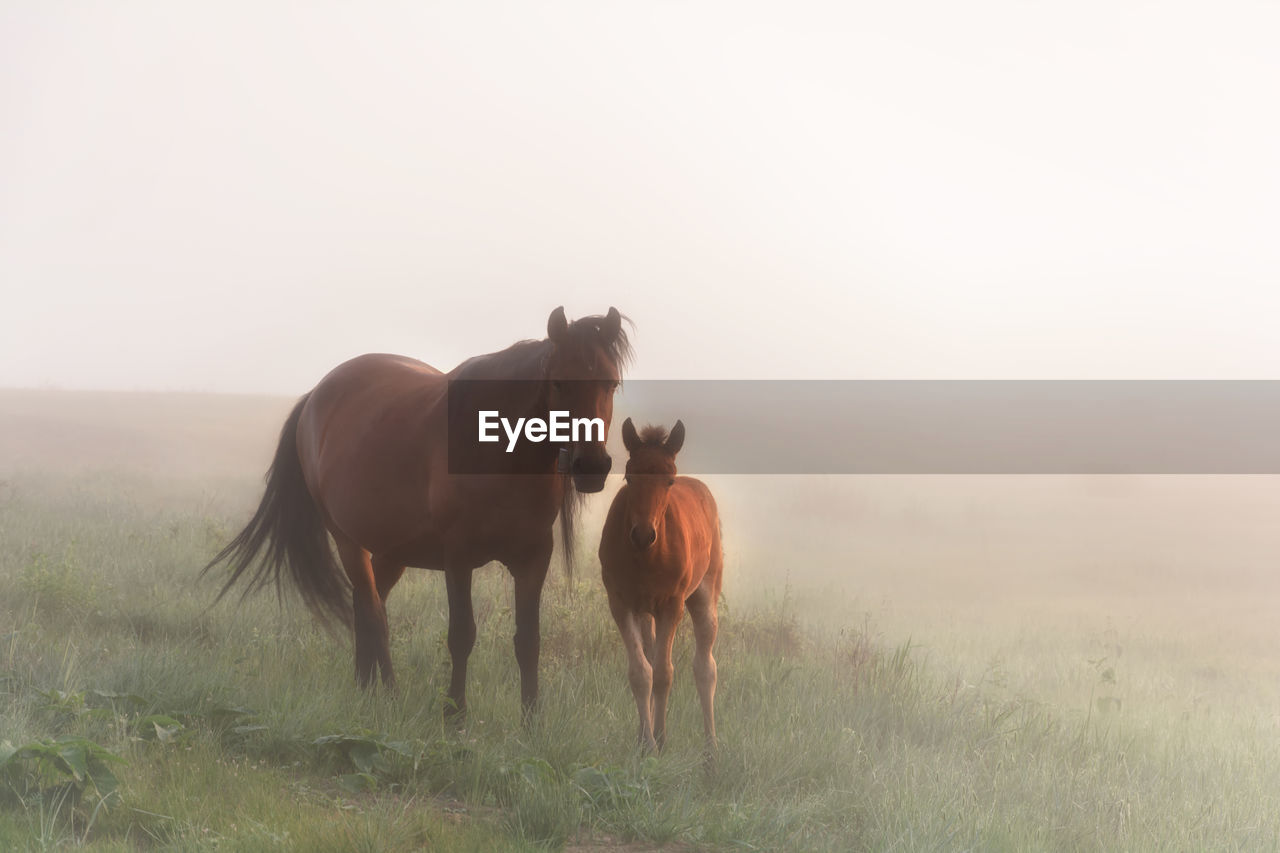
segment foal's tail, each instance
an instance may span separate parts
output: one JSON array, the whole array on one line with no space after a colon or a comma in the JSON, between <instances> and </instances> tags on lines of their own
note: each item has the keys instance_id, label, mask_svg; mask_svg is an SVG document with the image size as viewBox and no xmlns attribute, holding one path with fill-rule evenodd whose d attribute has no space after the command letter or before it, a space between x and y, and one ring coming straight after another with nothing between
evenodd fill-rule
<instances>
[{"instance_id":1,"label":"foal's tail","mask_svg":"<svg viewBox=\"0 0 1280 853\"><path fill-rule=\"evenodd\" d=\"M283 577L287 575L310 610L321 620L349 624L351 617L350 584L334 557L323 518L305 483L297 450L297 427L308 395L303 395L284 424L275 456L266 476L266 488L259 506L246 527L201 570L202 576L224 560L231 572L218 596L219 601L249 571L248 584L242 594L242 598L273 583L280 598ZM258 555L265 550L264 558L250 571Z\"/></svg>"}]
</instances>

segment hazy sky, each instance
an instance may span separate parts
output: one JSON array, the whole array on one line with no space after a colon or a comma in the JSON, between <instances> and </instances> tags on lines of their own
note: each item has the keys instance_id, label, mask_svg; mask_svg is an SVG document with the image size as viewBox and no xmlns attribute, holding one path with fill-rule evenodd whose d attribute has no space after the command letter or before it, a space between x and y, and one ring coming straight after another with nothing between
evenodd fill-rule
<instances>
[{"instance_id":1,"label":"hazy sky","mask_svg":"<svg viewBox=\"0 0 1280 853\"><path fill-rule=\"evenodd\" d=\"M617 306L636 321L637 374L647 377L1280 378L1280 5L1273 3L579 3L1 3L0 26L0 385L303 392L338 361L364 351L399 351L442 366L543 333L547 313L562 303L572 317Z\"/></svg>"}]
</instances>

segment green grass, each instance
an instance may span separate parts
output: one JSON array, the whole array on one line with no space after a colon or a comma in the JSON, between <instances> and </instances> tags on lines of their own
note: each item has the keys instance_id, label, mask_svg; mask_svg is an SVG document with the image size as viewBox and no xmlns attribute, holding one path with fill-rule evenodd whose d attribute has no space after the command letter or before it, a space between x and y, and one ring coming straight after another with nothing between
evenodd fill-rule
<instances>
[{"instance_id":1,"label":"green grass","mask_svg":"<svg viewBox=\"0 0 1280 853\"><path fill-rule=\"evenodd\" d=\"M1195 659L1182 668L1169 663L1185 650L1171 636L1033 632L1006 658L987 658L977 649L883 640L866 617L808 619L811 593L784 585L749 591L728 578L718 655L720 756L714 772L704 769L688 629L679 634L669 747L660 757L639 756L622 648L608 614L593 560L584 559L573 588L558 574L544 597L541 707L527 726L520 721L509 580L498 568L478 573L475 594L479 635L471 667L469 718L461 729L443 723L441 692L447 681L444 587L439 574L411 573L389 600L399 693L361 693L353 685L350 642L327 635L298 606L264 597L210 608L217 584L196 582L196 571L243 521L243 504L213 500L194 487L103 475L49 479L27 475L11 479L0 507L0 741L18 747L74 737L122 760L109 766L119 786L95 786L36 758L0 765L0 849L349 850L624 848L818 850L1252 850L1280 848L1280 736L1270 692L1241 693Z\"/></svg>"}]
</instances>

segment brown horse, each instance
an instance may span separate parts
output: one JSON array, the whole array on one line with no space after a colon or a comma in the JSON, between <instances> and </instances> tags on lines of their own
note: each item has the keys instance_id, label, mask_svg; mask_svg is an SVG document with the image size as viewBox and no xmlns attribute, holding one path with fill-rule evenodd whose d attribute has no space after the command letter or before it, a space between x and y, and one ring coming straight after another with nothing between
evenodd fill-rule
<instances>
[{"instance_id":1,"label":"brown horse","mask_svg":"<svg viewBox=\"0 0 1280 853\"><path fill-rule=\"evenodd\" d=\"M476 636L471 594L473 569L495 560L503 563L515 581L515 655L520 671L522 704L527 712L537 699L541 593L553 550L553 523L560 516L567 567L571 558L574 516L580 493L600 492L612 464L605 447L614 393L631 350L617 310L568 323L562 307L550 314L546 340L519 342L502 351L469 359L447 374L411 358L382 354L363 355L338 366L298 402L284 425L260 507L246 527L203 570L226 561L231 571L222 594L245 575L260 552L266 557L250 575L245 594L288 577L314 614L354 624L356 681L368 687L379 669L385 685L394 686L385 599L408 566L444 571L449 611L448 647L452 660L451 713L465 711L466 664ZM602 420L604 433L575 443L523 442L509 452L490 453L488 473L474 473L473 461L497 445L477 445L476 410L493 409L505 416L546 419L553 409ZM331 534L341 561L340 569L328 542Z\"/></svg>"},{"instance_id":2,"label":"brown horse","mask_svg":"<svg viewBox=\"0 0 1280 853\"><path fill-rule=\"evenodd\" d=\"M622 425L623 442L630 455L626 468L626 485L618 492L606 518L599 553L610 608L622 637L628 658L628 675L639 715L639 737L642 747L659 750L665 745L667 705L673 678L672 649L675 633L687 605L692 619L695 639L694 674L702 709L708 754L715 750L714 699L716 684L716 664L712 652L718 629L717 605L721 590L723 565L720 524L716 504L706 485L694 478L676 476L675 457L685 441L685 426L678 420L669 436L663 428L649 426L639 436L629 418Z\"/></svg>"}]
</instances>

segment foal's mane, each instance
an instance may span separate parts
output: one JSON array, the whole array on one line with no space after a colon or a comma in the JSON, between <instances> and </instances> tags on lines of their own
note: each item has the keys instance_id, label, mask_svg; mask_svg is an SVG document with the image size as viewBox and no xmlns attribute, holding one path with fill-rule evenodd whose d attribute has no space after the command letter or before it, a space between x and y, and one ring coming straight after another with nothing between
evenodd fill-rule
<instances>
[{"instance_id":1,"label":"foal's mane","mask_svg":"<svg viewBox=\"0 0 1280 853\"><path fill-rule=\"evenodd\" d=\"M658 425L647 425L637 433L641 447L661 447L666 441L668 437L668 431L664 426Z\"/></svg>"}]
</instances>

